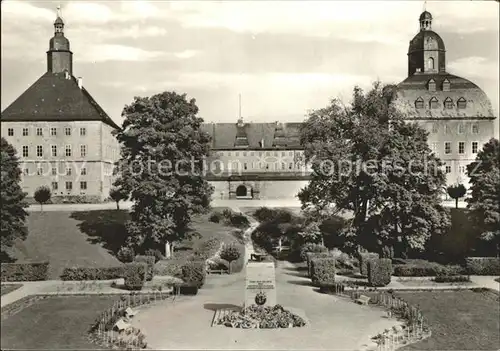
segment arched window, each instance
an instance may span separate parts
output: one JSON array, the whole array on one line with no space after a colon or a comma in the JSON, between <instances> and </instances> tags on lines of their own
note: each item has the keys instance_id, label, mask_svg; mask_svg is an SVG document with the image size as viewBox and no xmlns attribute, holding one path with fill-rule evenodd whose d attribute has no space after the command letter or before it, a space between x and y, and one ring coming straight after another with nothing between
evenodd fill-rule
<instances>
[{"instance_id":1,"label":"arched window","mask_svg":"<svg viewBox=\"0 0 500 351\"><path fill-rule=\"evenodd\" d=\"M436 91L436 84L434 79L430 79L428 83L428 90L431 91Z\"/></svg>"},{"instance_id":2,"label":"arched window","mask_svg":"<svg viewBox=\"0 0 500 351\"><path fill-rule=\"evenodd\" d=\"M428 62L428 68L429 70L433 70L434 68L434 58L430 57L427 62Z\"/></svg>"},{"instance_id":3,"label":"arched window","mask_svg":"<svg viewBox=\"0 0 500 351\"><path fill-rule=\"evenodd\" d=\"M446 78L443 82L442 90L445 91L450 91L450 81L447 79Z\"/></svg>"},{"instance_id":4,"label":"arched window","mask_svg":"<svg viewBox=\"0 0 500 351\"><path fill-rule=\"evenodd\" d=\"M436 97L432 97L430 101L429 100L429 105L430 109L437 109L438 107L438 99Z\"/></svg>"},{"instance_id":5,"label":"arched window","mask_svg":"<svg viewBox=\"0 0 500 351\"><path fill-rule=\"evenodd\" d=\"M415 108L419 109L423 109L424 107L424 102L422 98L420 96L415 102Z\"/></svg>"},{"instance_id":6,"label":"arched window","mask_svg":"<svg viewBox=\"0 0 500 351\"><path fill-rule=\"evenodd\" d=\"M444 105L445 109L453 109L453 102L451 98L449 97L447 97L444 102Z\"/></svg>"},{"instance_id":7,"label":"arched window","mask_svg":"<svg viewBox=\"0 0 500 351\"><path fill-rule=\"evenodd\" d=\"M465 109L467 105L467 103L465 99L466 98L460 97L462 98L458 99L457 103L457 107L460 109Z\"/></svg>"}]
</instances>

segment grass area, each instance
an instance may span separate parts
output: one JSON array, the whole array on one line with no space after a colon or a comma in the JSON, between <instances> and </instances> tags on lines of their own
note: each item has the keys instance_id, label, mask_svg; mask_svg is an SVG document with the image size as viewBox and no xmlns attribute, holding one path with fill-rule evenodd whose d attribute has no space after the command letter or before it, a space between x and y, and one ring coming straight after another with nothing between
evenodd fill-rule
<instances>
[{"instance_id":1,"label":"grass area","mask_svg":"<svg viewBox=\"0 0 500 351\"><path fill-rule=\"evenodd\" d=\"M284 210L289 212L297 216L301 214L301 208L299 207L274 207L271 209L276 210ZM260 208L261 207L241 207L240 210L245 214L250 216L254 214L256 210Z\"/></svg>"},{"instance_id":2,"label":"grass area","mask_svg":"<svg viewBox=\"0 0 500 351\"><path fill-rule=\"evenodd\" d=\"M475 286L475 283L468 281L470 282L437 282L433 280L428 279L424 280L422 279L418 279L412 280L404 279L402 280L398 280L398 283L400 283L405 286L413 287L422 286L426 287L443 286Z\"/></svg>"},{"instance_id":3,"label":"grass area","mask_svg":"<svg viewBox=\"0 0 500 351\"><path fill-rule=\"evenodd\" d=\"M24 285L20 284L2 284L1 287L1 296L5 295L22 287Z\"/></svg>"},{"instance_id":4,"label":"grass area","mask_svg":"<svg viewBox=\"0 0 500 351\"><path fill-rule=\"evenodd\" d=\"M101 312L112 305L115 300L119 299L119 296L92 296L69 296L49 297L30 305L13 315L6 318L2 317L2 328L1 349L44 349L48 350L69 349L102 349L98 345L91 343L87 336L90 326Z\"/></svg>"},{"instance_id":5,"label":"grass area","mask_svg":"<svg viewBox=\"0 0 500 351\"><path fill-rule=\"evenodd\" d=\"M500 322L498 317L500 314L499 295L489 291L474 292L470 290L451 292L398 292L397 295L414 305L418 305L430 325L432 336L428 339L405 347L400 350L496 350L500 348Z\"/></svg>"}]
</instances>

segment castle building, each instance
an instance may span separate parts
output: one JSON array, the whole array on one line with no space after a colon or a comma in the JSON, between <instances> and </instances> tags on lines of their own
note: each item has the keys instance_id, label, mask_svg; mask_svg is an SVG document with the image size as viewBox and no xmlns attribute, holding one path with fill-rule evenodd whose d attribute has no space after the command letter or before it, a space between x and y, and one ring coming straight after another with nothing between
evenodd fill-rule
<instances>
[{"instance_id":1,"label":"castle building","mask_svg":"<svg viewBox=\"0 0 500 351\"><path fill-rule=\"evenodd\" d=\"M446 69L446 54L445 43L439 35L431 29L433 18L430 12L424 11L419 18L420 30L410 42L408 52L408 77L399 84L396 89L395 104L408 120L417 122L429 132L428 140L431 150L443 161L448 185L460 183L468 188L467 165L475 160L478 152L486 142L495 136L495 117L491 103L486 94L474 83L464 78L448 73Z\"/></svg>"},{"instance_id":2,"label":"castle building","mask_svg":"<svg viewBox=\"0 0 500 351\"><path fill-rule=\"evenodd\" d=\"M31 197L39 186L48 186L52 191L53 202L76 201L98 202L107 198L113 181L113 164L119 157L119 145L112 132L119 128L83 86L82 79L73 76L73 54L70 49L70 43L64 34L64 24L59 12L54 24L55 32L49 43L47 54L47 71L9 106L2 112L0 120L1 136L14 146L20 160L22 174L22 189Z\"/></svg>"}]
</instances>

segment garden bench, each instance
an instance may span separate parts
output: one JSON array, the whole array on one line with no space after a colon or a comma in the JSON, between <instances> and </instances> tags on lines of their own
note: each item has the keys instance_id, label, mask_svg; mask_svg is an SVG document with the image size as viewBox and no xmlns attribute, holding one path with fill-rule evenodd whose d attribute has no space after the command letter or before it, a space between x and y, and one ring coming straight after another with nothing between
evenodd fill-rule
<instances>
[{"instance_id":1,"label":"garden bench","mask_svg":"<svg viewBox=\"0 0 500 351\"><path fill-rule=\"evenodd\" d=\"M137 312L133 310L129 307L125 310L125 312L126 316L130 318L136 315Z\"/></svg>"},{"instance_id":2,"label":"garden bench","mask_svg":"<svg viewBox=\"0 0 500 351\"><path fill-rule=\"evenodd\" d=\"M251 254L250 259L253 260L257 261L261 261L268 255L264 254L260 254L254 253L255 254Z\"/></svg>"},{"instance_id":3,"label":"garden bench","mask_svg":"<svg viewBox=\"0 0 500 351\"><path fill-rule=\"evenodd\" d=\"M370 297L363 295L362 295L357 299L354 301L362 305L368 305L369 301L370 301Z\"/></svg>"},{"instance_id":4,"label":"garden bench","mask_svg":"<svg viewBox=\"0 0 500 351\"><path fill-rule=\"evenodd\" d=\"M128 329L130 326L130 324L126 322L122 319L120 319L115 323L114 328L119 331L120 331Z\"/></svg>"},{"instance_id":5,"label":"garden bench","mask_svg":"<svg viewBox=\"0 0 500 351\"><path fill-rule=\"evenodd\" d=\"M229 270L227 269L207 269L207 274L229 274Z\"/></svg>"}]
</instances>

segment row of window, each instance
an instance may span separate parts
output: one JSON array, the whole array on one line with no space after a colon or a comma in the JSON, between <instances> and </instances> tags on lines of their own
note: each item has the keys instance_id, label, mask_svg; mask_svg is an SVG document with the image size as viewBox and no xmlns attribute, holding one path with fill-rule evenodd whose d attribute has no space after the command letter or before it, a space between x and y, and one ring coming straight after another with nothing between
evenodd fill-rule
<instances>
[{"instance_id":1,"label":"row of window","mask_svg":"<svg viewBox=\"0 0 500 351\"><path fill-rule=\"evenodd\" d=\"M436 97L432 97L429 101L428 108L431 109L439 109L440 107L439 101ZM453 109L455 106L452 99L448 96L444 101L442 106L446 109ZM467 106L467 102L465 98L461 97L457 101L456 105L458 109L465 109ZM415 104L415 108L418 109L424 109L425 105L424 101L422 97L420 97L416 99Z\"/></svg>"},{"instance_id":2,"label":"row of window","mask_svg":"<svg viewBox=\"0 0 500 351\"><path fill-rule=\"evenodd\" d=\"M288 167L288 170L301 169L301 164L299 163L293 164L295 163L268 163L260 162L244 163L242 164L238 162L233 162L228 164L228 170L242 170L255 169L278 170L286 170ZM219 170L221 165L223 164L216 164L216 166Z\"/></svg>"},{"instance_id":3,"label":"row of window","mask_svg":"<svg viewBox=\"0 0 500 351\"><path fill-rule=\"evenodd\" d=\"M43 157L44 155L44 147L41 145L37 145L36 148L36 156L39 157ZM67 157L71 157L73 154L71 145L66 145L64 149L64 155ZM57 145L51 145L50 150L51 156L56 157L58 156L58 150ZM80 157L86 157L87 155L87 145L80 145ZM29 150L30 150L29 146L24 145L23 147L22 145L22 156L25 157L29 157Z\"/></svg>"},{"instance_id":4,"label":"row of window","mask_svg":"<svg viewBox=\"0 0 500 351\"><path fill-rule=\"evenodd\" d=\"M479 126L476 122L471 125L471 130L472 134L478 134L479 132ZM466 128L465 124L459 122L458 127L458 134L464 134L466 129ZM439 131L439 125L435 122L432 126L432 133L438 133ZM447 123L444 126L444 131L447 135L450 131L450 127Z\"/></svg>"},{"instance_id":5,"label":"row of window","mask_svg":"<svg viewBox=\"0 0 500 351\"><path fill-rule=\"evenodd\" d=\"M65 171L65 175L70 177L73 173L73 168L71 167L66 167ZM36 175L41 176L46 175L44 174L44 170L42 167L38 167L37 170ZM52 167L51 170L51 175L53 176L57 176L58 174L58 168L56 167ZM83 168L80 169L80 175L84 176L87 175L87 169L83 167ZM31 175L29 174L29 170L30 169L26 168L22 171L25 176Z\"/></svg>"},{"instance_id":6,"label":"row of window","mask_svg":"<svg viewBox=\"0 0 500 351\"><path fill-rule=\"evenodd\" d=\"M36 127L35 132L37 137L38 136L43 136L44 134L44 128L40 127ZM29 136L30 134L30 128L26 127L22 128L22 136ZM64 130L64 135L69 136L73 135L72 134L72 128L70 127L65 127ZM58 130L58 128L54 127L52 127L48 130L50 130L50 135L53 136L57 136ZM85 136L87 135L85 127L81 127L80 126L79 131L80 136ZM8 128L8 136L14 136L15 132L14 128Z\"/></svg>"},{"instance_id":7,"label":"row of window","mask_svg":"<svg viewBox=\"0 0 500 351\"><path fill-rule=\"evenodd\" d=\"M458 171L461 174L465 174L466 172L466 166L459 166ZM450 174L452 171L452 167L448 165L446 165L445 168L445 172L446 174Z\"/></svg>"},{"instance_id":8,"label":"row of window","mask_svg":"<svg viewBox=\"0 0 500 351\"><path fill-rule=\"evenodd\" d=\"M276 151L266 151L265 156L274 156L278 157L281 152L281 156L286 156L288 152L288 156L293 156L293 151L287 151L289 152L281 151L282 152ZM264 156L264 151L263 153L262 151L256 152L250 151L252 152L243 151L241 156L248 156L246 155L253 156ZM216 153L219 156L233 156L233 152L229 151L223 152L224 151L220 151ZM234 156L240 156L240 152L238 151L234 151Z\"/></svg>"},{"instance_id":9,"label":"row of window","mask_svg":"<svg viewBox=\"0 0 500 351\"><path fill-rule=\"evenodd\" d=\"M434 79L430 79L428 82L428 90L431 91L436 91L436 83ZM445 91L450 91L450 81L447 79L445 79L442 84L442 90ZM428 60L432 60L432 68L430 69L434 69L433 59L431 58Z\"/></svg>"},{"instance_id":10,"label":"row of window","mask_svg":"<svg viewBox=\"0 0 500 351\"><path fill-rule=\"evenodd\" d=\"M73 182L69 181L66 181L65 184L65 189L66 191L70 191L73 190ZM87 182L85 181L81 181L80 184L80 190L87 190ZM59 190L58 182L52 182L51 185L53 191L55 191Z\"/></svg>"},{"instance_id":11,"label":"row of window","mask_svg":"<svg viewBox=\"0 0 500 351\"><path fill-rule=\"evenodd\" d=\"M451 154L452 152L452 143L450 142L445 142L444 145L444 154ZM458 142L458 154L465 154L466 152L465 147L466 143L461 141L462 142ZM471 142L471 153L473 154L477 154L478 150L478 142ZM433 153L438 154L439 154L438 149L438 144L439 143L435 142L431 144L431 149Z\"/></svg>"}]
</instances>

